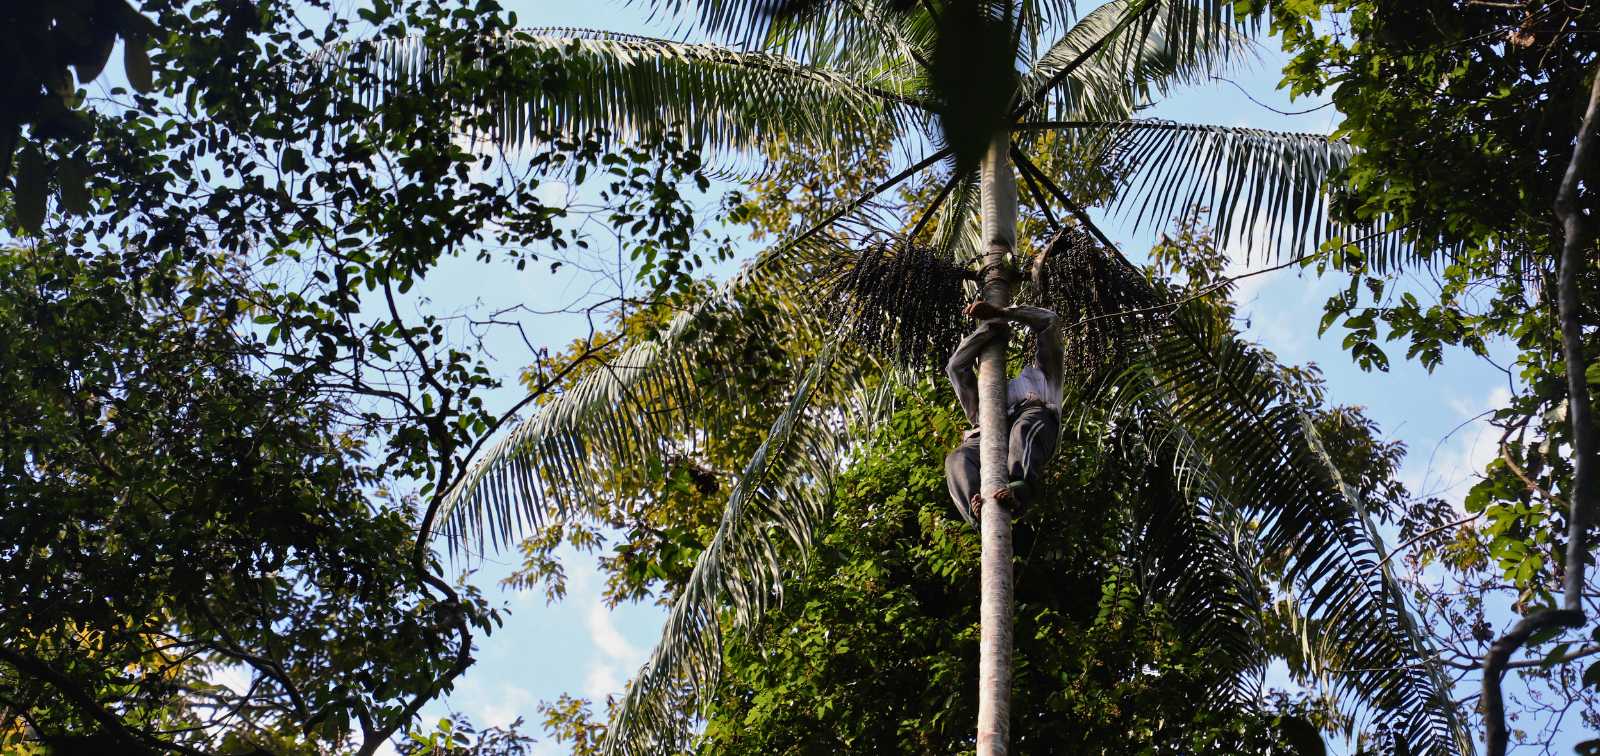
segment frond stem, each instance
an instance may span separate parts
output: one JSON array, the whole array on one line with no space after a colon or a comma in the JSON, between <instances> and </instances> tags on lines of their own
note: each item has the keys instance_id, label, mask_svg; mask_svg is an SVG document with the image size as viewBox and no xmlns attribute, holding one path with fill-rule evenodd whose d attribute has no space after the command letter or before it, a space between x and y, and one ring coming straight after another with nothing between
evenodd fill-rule
<instances>
[{"instance_id":1,"label":"frond stem","mask_svg":"<svg viewBox=\"0 0 1600 756\"><path fill-rule=\"evenodd\" d=\"M1082 51L1077 56L1019 103L1011 115L1015 118L1020 118L1042 102L1045 95L1114 38L1121 34L1125 28L1151 8L1155 7L1153 0L1148 0L1138 8L1127 13L1113 28Z\"/></svg>"},{"instance_id":2,"label":"frond stem","mask_svg":"<svg viewBox=\"0 0 1600 756\"><path fill-rule=\"evenodd\" d=\"M1031 172L1027 170L1022 170L1021 175L1024 182L1035 202L1046 219L1052 231L1059 231L1061 227L1050 208L1048 199L1034 178ZM1020 151L1016 144L1013 144L1014 155L1013 159L1016 163L1015 155L1020 154Z\"/></svg>"},{"instance_id":3,"label":"frond stem","mask_svg":"<svg viewBox=\"0 0 1600 756\"><path fill-rule=\"evenodd\" d=\"M1327 135L1308 132L1274 131L1169 121L1153 119L1137 119L1121 121L1086 121L1072 120L1050 121L1024 121L1013 124L1012 131L1052 130L1057 129L1100 129L1122 127L1159 130L1200 131L1246 131L1256 133L1266 133L1280 137L1311 138L1322 140L1331 143L1344 143L1344 139L1329 139Z\"/></svg>"},{"instance_id":4,"label":"frond stem","mask_svg":"<svg viewBox=\"0 0 1600 756\"><path fill-rule=\"evenodd\" d=\"M787 243L784 247L765 259L770 260L777 258L783 252L789 250L814 236L832 224L884 192L896 186L903 181L951 154L951 147L940 150L881 183L849 202L843 207L812 226Z\"/></svg>"},{"instance_id":5,"label":"frond stem","mask_svg":"<svg viewBox=\"0 0 1600 756\"><path fill-rule=\"evenodd\" d=\"M906 237L908 242L913 241L929 222L942 204L955 187L961 180L962 176L956 175L946 182L929 206L923 212Z\"/></svg>"},{"instance_id":6,"label":"frond stem","mask_svg":"<svg viewBox=\"0 0 1600 756\"><path fill-rule=\"evenodd\" d=\"M1024 170L1025 174L1030 173L1047 187L1056 198L1104 247L1118 255L1130 268L1138 268L1125 258L1117 247L1091 220L1085 210L1072 201L1065 192L1045 175L1022 151L1017 145L1013 144L1011 148L1012 159Z\"/></svg>"}]
</instances>

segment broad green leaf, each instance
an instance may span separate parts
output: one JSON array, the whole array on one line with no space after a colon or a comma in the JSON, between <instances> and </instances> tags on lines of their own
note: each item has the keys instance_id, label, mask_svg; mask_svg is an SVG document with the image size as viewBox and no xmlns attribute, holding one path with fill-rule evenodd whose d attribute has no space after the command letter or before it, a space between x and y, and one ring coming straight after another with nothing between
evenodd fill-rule
<instances>
[{"instance_id":1,"label":"broad green leaf","mask_svg":"<svg viewBox=\"0 0 1600 756\"><path fill-rule=\"evenodd\" d=\"M60 196L61 207L66 211L77 214L88 213L90 201L87 185L89 168L82 157L75 156L61 161L57 165L57 180Z\"/></svg>"},{"instance_id":2,"label":"broad green leaf","mask_svg":"<svg viewBox=\"0 0 1600 756\"><path fill-rule=\"evenodd\" d=\"M23 148L18 162L13 194L17 219L20 226L29 233L37 234L42 227L45 211L47 186L43 156L34 145L30 144Z\"/></svg>"}]
</instances>

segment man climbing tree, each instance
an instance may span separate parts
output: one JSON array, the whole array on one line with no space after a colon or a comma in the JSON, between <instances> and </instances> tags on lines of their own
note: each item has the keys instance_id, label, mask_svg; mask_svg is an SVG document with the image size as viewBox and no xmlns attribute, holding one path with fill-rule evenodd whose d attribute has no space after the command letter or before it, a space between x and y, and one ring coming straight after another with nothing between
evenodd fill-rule
<instances>
[{"instance_id":1,"label":"man climbing tree","mask_svg":"<svg viewBox=\"0 0 1600 756\"><path fill-rule=\"evenodd\" d=\"M983 322L959 343L945 368L965 415L973 427L965 433L962 443L947 455L945 465L948 488L959 512L969 524L976 524L983 497L980 492L980 436L978 424L978 385L973 363L990 341L1010 338L1009 321L1020 322L1033 330L1036 343L1035 359L1007 383L1007 417L1009 425L1008 486L991 493L995 501L1008 505L1014 514L1020 514L1026 494L1053 453L1058 442L1063 371L1063 352L1061 330L1054 311L1028 306L997 307L981 300L968 304L963 313Z\"/></svg>"}]
</instances>

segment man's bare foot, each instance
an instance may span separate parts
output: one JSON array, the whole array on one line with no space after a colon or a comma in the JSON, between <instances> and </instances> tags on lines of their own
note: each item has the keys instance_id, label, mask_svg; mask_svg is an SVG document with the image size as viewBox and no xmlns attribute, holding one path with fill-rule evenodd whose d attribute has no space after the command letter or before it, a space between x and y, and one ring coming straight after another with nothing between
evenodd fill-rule
<instances>
[{"instance_id":1,"label":"man's bare foot","mask_svg":"<svg viewBox=\"0 0 1600 756\"><path fill-rule=\"evenodd\" d=\"M983 300L976 300L965 307L963 311L966 316L976 319L984 320L1004 317L1004 311L997 307Z\"/></svg>"},{"instance_id":2,"label":"man's bare foot","mask_svg":"<svg viewBox=\"0 0 1600 756\"><path fill-rule=\"evenodd\" d=\"M994 501L1008 511L1013 519L1023 516L1024 505L1021 499L1015 496L1012 486L1008 486L997 490L990 496Z\"/></svg>"}]
</instances>

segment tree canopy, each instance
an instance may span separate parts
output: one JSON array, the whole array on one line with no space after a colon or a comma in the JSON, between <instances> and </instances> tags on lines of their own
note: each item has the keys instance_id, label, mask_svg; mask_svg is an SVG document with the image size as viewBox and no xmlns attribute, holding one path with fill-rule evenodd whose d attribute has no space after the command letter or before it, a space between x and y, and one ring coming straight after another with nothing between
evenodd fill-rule
<instances>
[{"instance_id":1,"label":"tree canopy","mask_svg":"<svg viewBox=\"0 0 1600 756\"><path fill-rule=\"evenodd\" d=\"M540 181L605 174L603 215L627 250L652 262L642 280L663 292L685 284L697 264L688 247L695 224L684 194L707 184L696 152L673 140L612 151L595 133L553 137L515 157L478 149L460 134L497 128L481 93L482 78L558 88L564 71L552 57L474 55L470 43L507 22L488 5L468 14L446 3L380 4L348 16L328 4L222 2L147 5L161 31L149 79L71 114L84 133L61 140L37 120L21 133L21 151L52 167L42 178L62 194L40 193L20 174L0 201L7 233L0 240L0 392L7 400L0 448L6 576L0 586L0 736L7 751L167 753L371 753L413 726L421 708L449 690L471 663L474 640L498 626L499 613L440 563L429 539L440 501L474 449L510 414L483 401L499 381L413 289L450 258L490 258L520 269L549 251L586 243L561 208L539 201ZM417 34L459 51L462 59L401 95L374 102L328 57L356 24L385 39Z\"/></svg>"}]
</instances>

